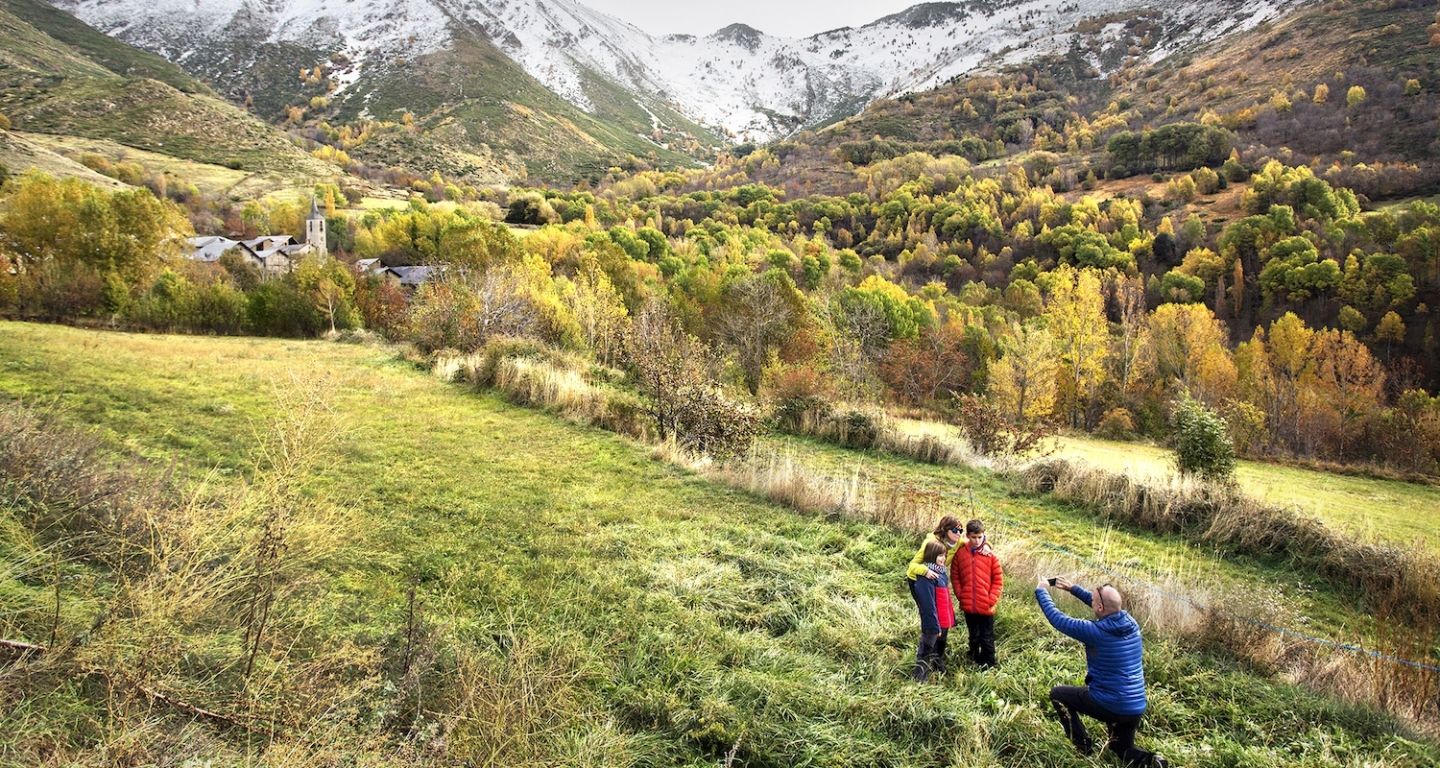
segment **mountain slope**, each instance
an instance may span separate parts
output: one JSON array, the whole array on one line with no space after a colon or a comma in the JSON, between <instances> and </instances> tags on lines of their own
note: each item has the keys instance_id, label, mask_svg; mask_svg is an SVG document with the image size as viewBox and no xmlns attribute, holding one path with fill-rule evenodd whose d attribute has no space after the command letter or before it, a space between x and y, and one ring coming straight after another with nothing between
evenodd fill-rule
<instances>
[{"instance_id":1,"label":"mountain slope","mask_svg":"<svg viewBox=\"0 0 1440 768\"><path fill-rule=\"evenodd\" d=\"M163 60L110 39L49 8L21 0L7 0L0 8L0 110L10 118L14 130L112 139L125 145L201 161L317 178L332 178L339 170L312 157L269 126L240 109L214 97L205 86ZM33 18L70 42L60 40L25 19ZM121 76L115 68L140 75Z\"/></svg>"},{"instance_id":2,"label":"mountain slope","mask_svg":"<svg viewBox=\"0 0 1440 768\"><path fill-rule=\"evenodd\" d=\"M1211 43L1190 46L1156 60L1130 52L1153 34L1154 17L1140 13L1112 19L1114 40L1128 51L1108 78L1092 63L1109 55L1087 45L987 74L955 79L933 89L877 100L857 115L792 141L770 146L776 160L751 178L782 186L791 194L852 192L832 170L836 156L859 167L914 151L963 156L973 163L1023 164L1032 169L1058 162L1057 189L1071 190L1092 173L1101 180L1119 168L1107 151L1108 140L1120 131L1143 131L1175 123L1199 123L1227 130L1243 164L1259 169L1267 158L1312 167L1315 174L1373 200L1431 193L1440 182L1440 63L1428 43L1437 9L1431 2L1331 3L1305 7ZM1056 154L1048 160L1030 158L1038 151Z\"/></svg>"},{"instance_id":3,"label":"mountain slope","mask_svg":"<svg viewBox=\"0 0 1440 768\"><path fill-rule=\"evenodd\" d=\"M118 75L129 77L145 77L161 81L183 92L213 95L209 88L186 73L178 66L157 55L144 51L102 34L72 16L40 0L0 0L0 8L61 44Z\"/></svg>"},{"instance_id":4,"label":"mountain slope","mask_svg":"<svg viewBox=\"0 0 1440 768\"><path fill-rule=\"evenodd\" d=\"M411 60L462 45L466 37L489 42L547 88L587 113L602 114L605 83L624 89L634 106L652 113L658 128L679 116L738 136L763 140L849 115L872 99L932 86L959 74L1068 49L1082 39L1103 41L1093 62L1101 72L1112 70L1129 52L1114 45L1119 24L1108 19L1139 11L1154 14L1155 30L1140 55L1158 56L1273 18L1298 0L1195 2L1179 0L1116 0L1099 23L1078 2L1057 6L1049 0L923 4L859 28L840 29L801 39L777 38L738 23L707 36L673 35L658 38L571 0L288 0L258 5L238 0L60 0L61 4L101 30L158 53L219 84L231 72L262 70L282 82L299 68L343 61L335 84L347 100L371 101L386 90L381 73L398 71Z\"/></svg>"}]
</instances>

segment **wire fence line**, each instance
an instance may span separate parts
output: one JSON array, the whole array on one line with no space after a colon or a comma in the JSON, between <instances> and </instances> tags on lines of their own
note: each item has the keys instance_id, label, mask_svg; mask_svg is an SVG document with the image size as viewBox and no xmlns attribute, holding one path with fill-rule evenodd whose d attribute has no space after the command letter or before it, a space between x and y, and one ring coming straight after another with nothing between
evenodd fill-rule
<instances>
[{"instance_id":1,"label":"wire fence line","mask_svg":"<svg viewBox=\"0 0 1440 768\"><path fill-rule=\"evenodd\" d=\"M1357 645L1319 638L1252 618L1226 609L1208 606L1081 555L1031 532L1018 522L987 504L974 498L973 492L960 493L908 484L879 483L867 480L837 478L804 467L801 472L812 478L827 482L867 488L873 492L903 492L920 493L967 503L973 509L982 509L1003 525L1044 548L1153 593L1185 604L1200 611L1218 614L1293 639L1334 649L1366 655L1375 659L1432 672L1440 673L1440 667L1370 650Z\"/></svg>"}]
</instances>

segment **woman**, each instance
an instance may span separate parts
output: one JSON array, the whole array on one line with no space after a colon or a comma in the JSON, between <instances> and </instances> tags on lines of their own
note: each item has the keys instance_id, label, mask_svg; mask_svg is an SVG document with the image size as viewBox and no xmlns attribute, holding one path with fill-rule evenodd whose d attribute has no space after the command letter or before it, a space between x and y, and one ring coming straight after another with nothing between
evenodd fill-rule
<instances>
[{"instance_id":1,"label":"woman","mask_svg":"<svg viewBox=\"0 0 1440 768\"><path fill-rule=\"evenodd\" d=\"M920 615L921 635L917 653L914 677L919 682L926 681L932 671L945 672L944 657L949 629L941 626L934 582L939 576L929 567L925 557L926 546L934 541L944 546L944 568L949 568L962 534L961 522L956 517L948 515L941 518L935 529L925 540L910 563L906 574L908 585ZM953 616L953 605L946 607Z\"/></svg>"}]
</instances>

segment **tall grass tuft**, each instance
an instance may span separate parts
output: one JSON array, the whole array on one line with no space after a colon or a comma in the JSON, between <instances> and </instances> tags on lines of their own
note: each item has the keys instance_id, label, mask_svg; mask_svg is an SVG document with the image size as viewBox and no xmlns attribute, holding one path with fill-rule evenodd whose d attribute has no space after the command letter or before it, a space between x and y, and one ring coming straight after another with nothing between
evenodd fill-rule
<instances>
[{"instance_id":1,"label":"tall grass tuft","mask_svg":"<svg viewBox=\"0 0 1440 768\"><path fill-rule=\"evenodd\" d=\"M433 374L442 379L467 381L478 388L495 390L514 403L549 411L579 425L595 426L647 442L656 440L656 431L638 395L630 391L612 386L611 382L623 378L620 372L594 365L581 356L556 350L532 340L502 338L493 340L477 353L469 355L437 355L432 364Z\"/></svg>"},{"instance_id":2,"label":"tall grass tuft","mask_svg":"<svg viewBox=\"0 0 1440 768\"><path fill-rule=\"evenodd\" d=\"M779 431L849 448L877 450L931 464L950 465L988 466L990 462L975 451L959 436L932 431L916 434L903 430L883 411L864 408L835 408L819 398L800 398L780 402L772 411L771 423Z\"/></svg>"}]
</instances>

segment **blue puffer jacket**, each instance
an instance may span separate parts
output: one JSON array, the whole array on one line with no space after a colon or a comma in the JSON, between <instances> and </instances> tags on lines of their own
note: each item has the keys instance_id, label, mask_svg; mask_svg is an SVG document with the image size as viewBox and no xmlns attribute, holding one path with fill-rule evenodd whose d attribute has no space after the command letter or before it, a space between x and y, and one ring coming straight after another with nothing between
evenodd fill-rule
<instances>
[{"instance_id":1,"label":"blue puffer jacket","mask_svg":"<svg viewBox=\"0 0 1440 768\"><path fill-rule=\"evenodd\" d=\"M1147 706L1142 659L1143 652L1140 628L1134 619L1123 610L1097 620L1083 620L1070 617L1056 608L1047 589L1036 589L1036 597L1048 621L1060 632L1083 643L1085 647L1087 666L1086 682L1094 701L1117 715L1126 716L1143 714ZM1092 593L1077 585L1070 592L1087 605L1091 605Z\"/></svg>"}]
</instances>

